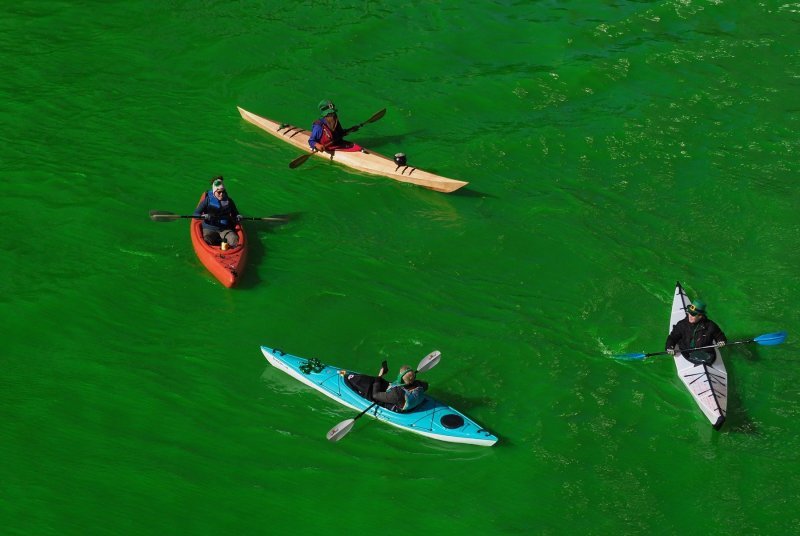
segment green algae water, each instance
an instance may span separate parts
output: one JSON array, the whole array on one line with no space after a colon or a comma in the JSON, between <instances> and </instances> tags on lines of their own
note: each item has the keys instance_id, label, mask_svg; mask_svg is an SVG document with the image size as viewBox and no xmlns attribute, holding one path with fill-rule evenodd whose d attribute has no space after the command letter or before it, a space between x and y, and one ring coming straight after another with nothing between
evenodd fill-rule
<instances>
[{"instance_id":1,"label":"green algae water","mask_svg":"<svg viewBox=\"0 0 800 536\"><path fill-rule=\"evenodd\" d=\"M0 304L3 338L0 383L0 520L3 534L251 534L279 532L350 534L389 528L403 515L411 528L437 534L787 534L799 531L800 359L798 355L800 236L799 154L800 4L785 1L661 0L487 2L217 2L6 2L0 10L0 162L6 193ZM426 375L433 395L467 414L501 438L494 448L439 443L365 418L338 444L324 439L328 429L354 414L268 365L258 348L262 344L372 374L386 358L394 371L438 348L443 361ZM620 363L611 354L663 349L675 281L709 304L709 313L734 341L786 329L790 338L780 346L737 345L722 351L729 374L728 422L715 433L680 381L670 357ZM240 119L236 106L282 121L309 126L323 97L334 100L347 127L386 107L387 115L350 138L382 154L407 153L411 165L471 183L449 196L312 159L293 171L287 164L301 153ZM251 251L241 286L226 290L202 267L192 251L187 221L152 223L148 210L190 213L212 175L220 174L245 215L295 214L288 225L249 224Z\"/></svg>"}]
</instances>

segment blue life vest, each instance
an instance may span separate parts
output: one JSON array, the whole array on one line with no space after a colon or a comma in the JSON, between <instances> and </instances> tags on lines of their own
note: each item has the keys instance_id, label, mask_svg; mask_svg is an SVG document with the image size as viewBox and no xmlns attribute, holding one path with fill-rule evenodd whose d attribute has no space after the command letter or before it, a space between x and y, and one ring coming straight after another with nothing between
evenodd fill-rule
<instances>
[{"instance_id":1,"label":"blue life vest","mask_svg":"<svg viewBox=\"0 0 800 536\"><path fill-rule=\"evenodd\" d=\"M402 389L404 396L404 405L398 410L402 412L410 410L418 406L423 401L424 389L421 385L410 389L403 384L391 384L387 390L387 392L393 389Z\"/></svg>"},{"instance_id":2,"label":"blue life vest","mask_svg":"<svg viewBox=\"0 0 800 536\"><path fill-rule=\"evenodd\" d=\"M232 208L232 204L227 196L222 202L213 195L212 191L206 192L206 201L207 209L205 212L211 216L211 221L202 223L204 227L224 229L234 228L235 224L232 220L231 214Z\"/></svg>"}]
</instances>

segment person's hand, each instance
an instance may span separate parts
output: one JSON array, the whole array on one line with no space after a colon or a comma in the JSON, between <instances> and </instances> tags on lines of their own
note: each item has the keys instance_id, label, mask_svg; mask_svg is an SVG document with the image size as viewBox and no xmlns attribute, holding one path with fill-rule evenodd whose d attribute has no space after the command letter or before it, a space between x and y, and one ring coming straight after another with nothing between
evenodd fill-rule
<instances>
[{"instance_id":1,"label":"person's hand","mask_svg":"<svg viewBox=\"0 0 800 536\"><path fill-rule=\"evenodd\" d=\"M203 214L202 216L204 221L208 222L209 221L211 220L211 215L209 214Z\"/></svg>"},{"instance_id":2,"label":"person's hand","mask_svg":"<svg viewBox=\"0 0 800 536\"><path fill-rule=\"evenodd\" d=\"M718 345L716 346L721 347L725 346L726 342L727 341L721 341L716 344Z\"/></svg>"},{"instance_id":3,"label":"person's hand","mask_svg":"<svg viewBox=\"0 0 800 536\"><path fill-rule=\"evenodd\" d=\"M236 220L237 222L241 222L243 220L243 216L239 214L239 215L236 216Z\"/></svg>"},{"instance_id":4,"label":"person's hand","mask_svg":"<svg viewBox=\"0 0 800 536\"><path fill-rule=\"evenodd\" d=\"M348 129L348 133L350 133L357 132L360 128L361 127L357 125Z\"/></svg>"},{"instance_id":5,"label":"person's hand","mask_svg":"<svg viewBox=\"0 0 800 536\"><path fill-rule=\"evenodd\" d=\"M674 347L671 347L666 349L667 354L674 356L675 355L675 351Z\"/></svg>"}]
</instances>

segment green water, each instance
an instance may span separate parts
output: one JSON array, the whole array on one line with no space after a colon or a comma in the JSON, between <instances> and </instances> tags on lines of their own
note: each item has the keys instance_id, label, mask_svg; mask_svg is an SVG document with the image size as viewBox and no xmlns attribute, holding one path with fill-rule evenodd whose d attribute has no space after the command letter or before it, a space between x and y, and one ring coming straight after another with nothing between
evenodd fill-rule
<instances>
[{"instance_id":1,"label":"green water","mask_svg":"<svg viewBox=\"0 0 800 536\"><path fill-rule=\"evenodd\" d=\"M5 2L0 10L0 161L6 193L0 303L3 336L0 393L0 525L4 534L157 534L360 533L392 530L405 515L410 528L436 534L787 534L799 532L800 370L797 353L800 247L797 185L800 117L800 4L785 1L659 0L440 2ZM363 418L339 444L326 441L325 432L352 413L269 366L258 349L263 344L371 374L385 357L394 369L439 348L444 358L427 376L432 394L466 413L502 439L494 448L439 443ZM679 381L671 358L619 363L608 354L663 349L675 280L702 299L732 340L788 329L790 338L781 346L740 345L724 351L730 382L728 423L715 433ZM309 125L322 98L335 100L345 127L364 120L385 106L389 113L351 138L386 155L403 151L419 167L471 183L450 196L312 160L292 171L286 165L301 153L240 119L236 105L278 120ZM289 225L250 224L251 254L241 286L229 291L212 279L193 254L186 221L154 223L147 216L152 209L189 213L212 175L224 174L230 194L247 216L297 213Z\"/></svg>"}]
</instances>

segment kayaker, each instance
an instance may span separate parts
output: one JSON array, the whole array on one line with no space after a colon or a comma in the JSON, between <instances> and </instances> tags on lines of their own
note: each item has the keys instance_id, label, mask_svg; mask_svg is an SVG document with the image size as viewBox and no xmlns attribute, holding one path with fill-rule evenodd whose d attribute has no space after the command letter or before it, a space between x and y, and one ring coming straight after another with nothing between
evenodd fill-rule
<instances>
[{"instance_id":1,"label":"kayaker","mask_svg":"<svg viewBox=\"0 0 800 536\"><path fill-rule=\"evenodd\" d=\"M348 134L356 131L361 127L355 126L344 130L339 121L337 109L332 101L328 100L324 100L319 103L320 118L314 121L309 141L309 145L312 150L323 151L327 149L350 148L353 144L342 139Z\"/></svg>"},{"instance_id":2,"label":"kayaker","mask_svg":"<svg viewBox=\"0 0 800 536\"><path fill-rule=\"evenodd\" d=\"M192 216L203 216L202 228L204 240L211 245L220 245L224 242L227 243L227 247L234 248L238 245L238 235L236 231L236 224L242 220L242 216L240 215L232 198L227 195L222 176L216 176L212 181L211 188L206 194L195 210Z\"/></svg>"},{"instance_id":3,"label":"kayaker","mask_svg":"<svg viewBox=\"0 0 800 536\"><path fill-rule=\"evenodd\" d=\"M389 371L384 362L372 386L372 399L392 411L405 412L417 407L423 400L423 394L428 388L428 383L416 379L416 373L408 364L401 367L394 383L390 384L382 377Z\"/></svg>"},{"instance_id":4,"label":"kayaker","mask_svg":"<svg viewBox=\"0 0 800 536\"><path fill-rule=\"evenodd\" d=\"M720 347L725 345L727 338L718 325L707 317L706 310L706 303L701 300L695 300L686 309L687 316L674 325L672 330L666 340L665 349L670 355L674 355L676 351L712 345L716 343ZM688 360L694 363L702 363L711 364L716 359L716 354L713 349L685 352L683 356Z\"/></svg>"}]
</instances>

